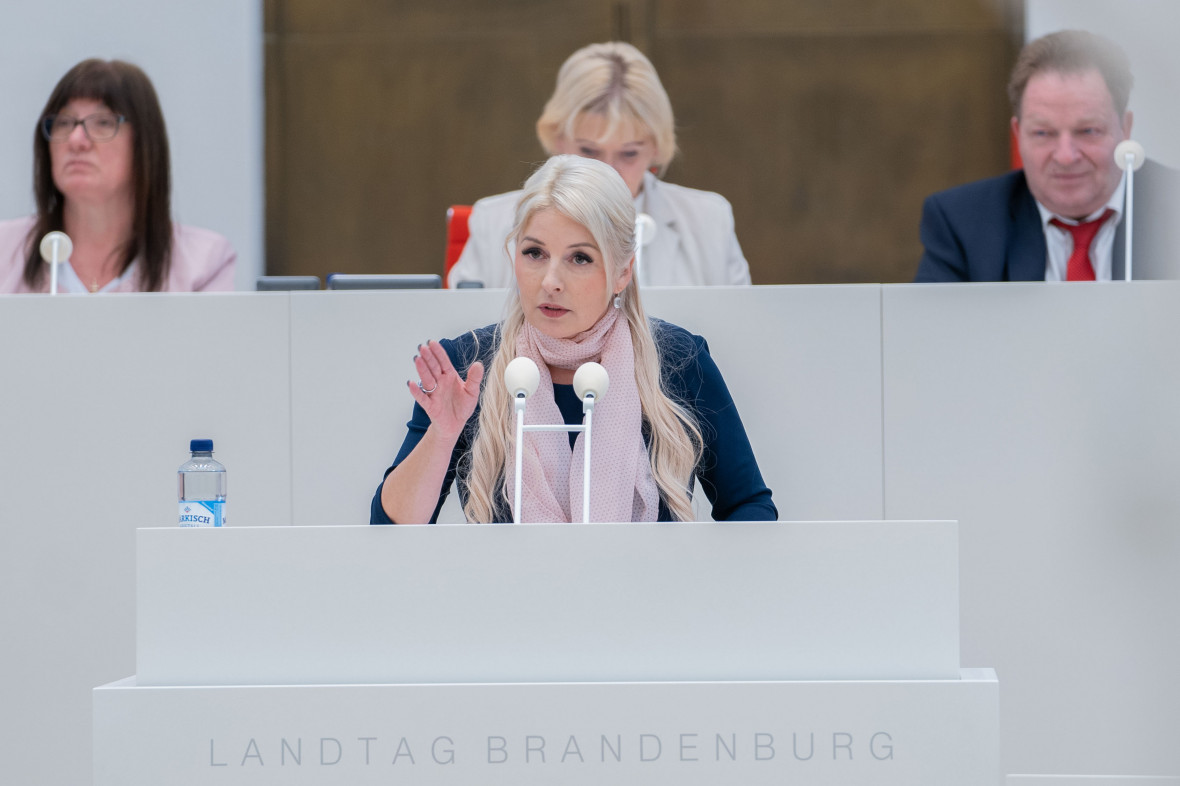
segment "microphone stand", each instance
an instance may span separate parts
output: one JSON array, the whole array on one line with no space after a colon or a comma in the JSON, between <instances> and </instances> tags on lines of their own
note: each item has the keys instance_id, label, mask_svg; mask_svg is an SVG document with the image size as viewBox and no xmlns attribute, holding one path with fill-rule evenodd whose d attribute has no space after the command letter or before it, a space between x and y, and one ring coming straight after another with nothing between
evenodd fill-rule
<instances>
[{"instance_id":1,"label":"microphone stand","mask_svg":"<svg viewBox=\"0 0 1180 786\"><path fill-rule=\"evenodd\" d=\"M523 432L545 432L584 433L583 502L583 523L589 523L590 513L590 475L592 414L596 397L594 391L588 391L583 399L584 423L579 425L524 424L524 415L527 398L521 393L516 394L514 405L516 413L516 441L514 506L513 515L515 524L520 524L521 510L523 456Z\"/></svg>"},{"instance_id":2,"label":"microphone stand","mask_svg":"<svg viewBox=\"0 0 1180 786\"><path fill-rule=\"evenodd\" d=\"M50 295L56 295L58 287L58 269L59 261L58 257L60 244L57 238L54 238L52 244L52 252L50 264L51 274Z\"/></svg>"},{"instance_id":3,"label":"microphone stand","mask_svg":"<svg viewBox=\"0 0 1180 786\"><path fill-rule=\"evenodd\" d=\"M1142 166L1146 160L1144 147L1139 143L1129 139L1119 142L1114 151L1114 158L1116 165L1125 171L1125 203L1126 207L1125 240L1124 281L1132 281L1133 194L1134 188L1134 171Z\"/></svg>"},{"instance_id":4,"label":"microphone stand","mask_svg":"<svg viewBox=\"0 0 1180 786\"><path fill-rule=\"evenodd\" d=\"M1126 191L1125 196L1127 215L1125 234L1125 272L1124 281L1132 281L1132 245L1133 223L1133 186L1135 166L1135 152L1127 152L1124 156L1126 177Z\"/></svg>"},{"instance_id":5,"label":"microphone stand","mask_svg":"<svg viewBox=\"0 0 1180 786\"><path fill-rule=\"evenodd\" d=\"M584 434L583 499L583 523L589 523L590 515L590 489L591 477L590 468L591 446L591 426L596 395L591 391L586 394L583 400L584 424Z\"/></svg>"}]
</instances>

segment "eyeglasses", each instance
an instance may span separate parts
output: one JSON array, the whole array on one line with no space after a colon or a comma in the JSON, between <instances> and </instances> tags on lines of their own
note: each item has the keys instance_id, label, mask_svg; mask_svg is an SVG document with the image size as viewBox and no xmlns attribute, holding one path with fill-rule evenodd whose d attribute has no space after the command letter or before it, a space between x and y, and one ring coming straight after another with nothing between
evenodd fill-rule
<instances>
[{"instance_id":1,"label":"eyeglasses","mask_svg":"<svg viewBox=\"0 0 1180 786\"><path fill-rule=\"evenodd\" d=\"M41 129L47 140L59 142L67 140L78 125L82 126L87 137L93 142L104 142L113 139L117 134L121 125L127 121L124 116L108 112L98 112L79 119L69 115L49 115L42 119Z\"/></svg>"}]
</instances>

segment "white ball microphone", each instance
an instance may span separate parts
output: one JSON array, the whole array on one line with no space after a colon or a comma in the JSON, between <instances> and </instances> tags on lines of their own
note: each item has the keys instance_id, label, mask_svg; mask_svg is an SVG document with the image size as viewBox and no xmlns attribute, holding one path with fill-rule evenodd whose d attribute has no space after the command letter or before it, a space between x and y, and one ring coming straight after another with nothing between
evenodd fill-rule
<instances>
[{"instance_id":1,"label":"white ball microphone","mask_svg":"<svg viewBox=\"0 0 1180 786\"><path fill-rule=\"evenodd\" d=\"M653 241L657 233L657 224L651 216L645 213L640 213L636 215L635 230L635 269L634 274L636 282L641 282L640 275L645 247Z\"/></svg>"},{"instance_id":2,"label":"white ball microphone","mask_svg":"<svg viewBox=\"0 0 1180 786\"><path fill-rule=\"evenodd\" d=\"M510 362L504 371L504 384L514 399L518 410L523 410L525 400L535 392L539 384L540 379L539 370L535 362L526 356L519 356Z\"/></svg>"},{"instance_id":3,"label":"white ball microphone","mask_svg":"<svg viewBox=\"0 0 1180 786\"><path fill-rule=\"evenodd\" d=\"M1126 180L1125 195L1126 207L1124 280L1128 281L1132 280L1132 254L1134 172L1142 167L1146 160L1144 147L1139 143L1130 139L1120 142L1116 147L1114 153L1114 159L1118 167L1124 171Z\"/></svg>"},{"instance_id":4,"label":"white ball microphone","mask_svg":"<svg viewBox=\"0 0 1180 786\"><path fill-rule=\"evenodd\" d=\"M585 363L575 372L573 384L576 393L583 401L584 422L574 426L547 424L523 425L527 400L536 390L539 384L540 376L537 364L528 357L520 356L510 362L504 372L505 387L513 397L516 416L514 501L513 516L514 523L520 524L521 514L523 452L523 435L525 431L584 432L583 491L583 523L589 523L591 435L592 417L595 404L603 399L609 386L609 375L604 367L594 362Z\"/></svg>"},{"instance_id":5,"label":"white ball microphone","mask_svg":"<svg viewBox=\"0 0 1180 786\"><path fill-rule=\"evenodd\" d=\"M574 375L573 386L578 397L583 400L584 412L592 412L595 401L600 401L605 395L609 386L609 374L603 366L595 362L587 362L580 366Z\"/></svg>"},{"instance_id":6,"label":"white ball microphone","mask_svg":"<svg viewBox=\"0 0 1180 786\"><path fill-rule=\"evenodd\" d=\"M1146 159L1144 147L1136 141L1132 140L1124 140L1117 145L1114 154L1115 160L1121 170L1130 167L1134 170L1139 170L1143 165Z\"/></svg>"},{"instance_id":7,"label":"white ball microphone","mask_svg":"<svg viewBox=\"0 0 1180 786\"><path fill-rule=\"evenodd\" d=\"M61 231L51 231L44 236L39 247L40 254L43 260L50 264L51 274L50 294L54 296L57 292L58 266L61 262L68 261L72 253L73 248L71 240L67 234Z\"/></svg>"}]
</instances>

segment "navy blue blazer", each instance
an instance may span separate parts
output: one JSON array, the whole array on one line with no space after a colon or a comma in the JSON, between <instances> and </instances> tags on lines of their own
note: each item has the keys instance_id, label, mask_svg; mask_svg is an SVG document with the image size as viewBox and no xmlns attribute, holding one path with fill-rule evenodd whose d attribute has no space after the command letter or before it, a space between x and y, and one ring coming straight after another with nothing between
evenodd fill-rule
<instances>
[{"instance_id":1,"label":"navy blue blazer","mask_svg":"<svg viewBox=\"0 0 1180 786\"><path fill-rule=\"evenodd\" d=\"M663 320L651 319L652 333L659 351L662 383L666 393L696 416L703 438L702 455L695 474L712 506L712 517L718 521L777 521L778 513L769 488L765 485L737 408L703 338ZM441 342L458 372L465 377L471 364L478 359L489 368L499 342L498 326L493 325ZM454 482L464 504L468 493L466 480L470 448L478 427L479 409L478 403L455 447L431 522L435 522ZM415 448L431 423L423 408L415 403L404 442L392 465L385 472L386 477ZM582 406L571 386L554 385L555 400L567 424L582 423ZM392 524L381 503L382 488L379 484L371 504L371 524ZM497 497L496 521L512 521L512 513L507 499L502 494ZM658 521L672 521L671 512L662 498L659 504ZM646 421L643 427L645 440L649 438Z\"/></svg>"},{"instance_id":2,"label":"navy blue blazer","mask_svg":"<svg viewBox=\"0 0 1180 786\"><path fill-rule=\"evenodd\" d=\"M1023 170L1016 170L1000 176L974 182L933 194L925 200L920 228L924 252L914 281L918 282L1001 281L1044 281L1047 254L1043 226ZM1180 204L1177 173L1149 160L1135 175L1134 278L1172 278L1180 252L1175 231ZM1119 222L1112 255L1112 276L1116 281L1124 277L1125 222Z\"/></svg>"}]
</instances>

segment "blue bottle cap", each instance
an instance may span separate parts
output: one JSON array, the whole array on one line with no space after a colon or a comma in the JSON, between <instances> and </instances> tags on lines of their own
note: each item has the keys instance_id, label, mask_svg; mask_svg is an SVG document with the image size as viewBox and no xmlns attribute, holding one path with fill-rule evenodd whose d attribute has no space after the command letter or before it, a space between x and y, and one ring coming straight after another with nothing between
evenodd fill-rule
<instances>
[{"instance_id":1,"label":"blue bottle cap","mask_svg":"<svg viewBox=\"0 0 1180 786\"><path fill-rule=\"evenodd\" d=\"M190 451L203 451L212 452L213 448L213 441L210 439L192 439L190 442Z\"/></svg>"}]
</instances>

